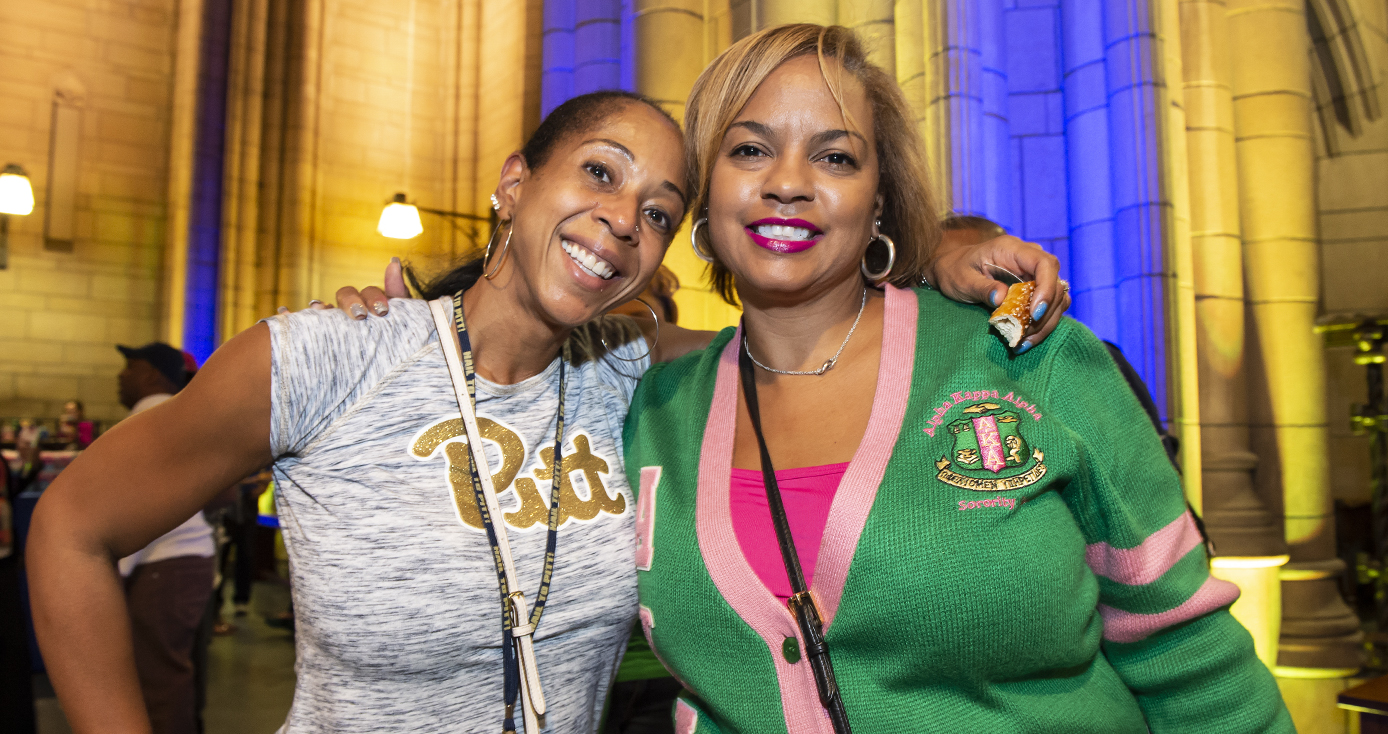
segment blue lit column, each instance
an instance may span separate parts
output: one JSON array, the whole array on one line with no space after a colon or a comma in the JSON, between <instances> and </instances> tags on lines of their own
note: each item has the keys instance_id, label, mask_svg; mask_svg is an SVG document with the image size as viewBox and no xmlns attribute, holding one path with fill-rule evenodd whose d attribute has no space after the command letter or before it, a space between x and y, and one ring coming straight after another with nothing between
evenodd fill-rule
<instances>
[{"instance_id":1,"label":"blue lit column","mask_svg":"<svg viewBox=\"0 0 1388 734\"><path fill-rule=\"evenodd\" d=\"M1009 72L1007 64L1008 47L1004 35L1005 21L1002 0L973 0L978 28L981 105L981 148L978 152L982 180L998 183L984 188L983 210L987 216L1012 231L1018 222L1015 209L1018 198L1016 188L1002 183L1009 181L1015 157L1012 150L1009 104Z\"/></svg>"},{"instance_id":2,"label":"blue lit column","mask_svg":"<svg viewBox=\"0 0 1388 734\"><path fill-rule=\"evenodd\" d=\"M1146 382L1163 418L1167 419L1168 365L1165 297L1169 272L1165 260L1161 213L1160 150L1158 143L1156 91L1153 82L1155 56L1151 14L1146 0L1107 0L1103 5L1109 104L1110 155L1113 178L1114 233L1118 316L1118 345Z\"/></svg>"},{"instance_id":3,"label":"blue lit column","mask_svg":"<svg viewBox=\"0 0 1388 734\"><path fill-rule=\"evenodd\" d=\"M1060 258L1063 264L1070 263L1067 190L1066 142L1064 129L1060 32L1061 14L1058 0L1038 0L1005 12L1003 40L1006 58L1008 103L1013 164L1013 184L1019 204L1012 231L1025 239L1037 242Z\"/></svg>"},{"instance_id":4,"label":"blue lit column","mask_svg":"<svg viewBox=\"0 0 1388 734\"><path fill-rule=\"evenodd\" d=\"M1065 0L1062 5L1066 153L1069 189L1068 196L1070 240L1069 277L1072 287L1073 315L1105 340L1118 341L1117 281L1114 248L1112 187L1113 174L1109 152L1108 105L1102 0Z\"/></svg>"},{"instance_id":5,"label":"blue lit column","mask_svg":"<svg viewBox=\"0 0 1388 734\"><path fill-rule=\"evenodd\" d=\"M198 90L198 107L190 207L183 333L183 348L194 355L201 365L219 344L218 313L221 261L222 215L227 83L232 13L232 0L206 0L204 7L202 43Z\"/></svg>"},{"instance_id":6,"label":"blue lit column","mask_svg":"<svg viewBox=\"0 0 1388 734\"><path fill-rule=\"evenodd\" d=\"M622 0L577 0L575 18L573 95L596 91L621 89L621 54Z\"/></svg>"},{"instance_id":7,"label":"blue lit column","mask_svg":"<svg viewBox=\"0 0 1388 734\"><path fill-rule=\"evenodd\" d=\"M574 95L575 45L575 29L576 7L575 0L545 0L543 12L542 66L541 91L541 115L545 115Z\"/></svg>"}]
</instances>

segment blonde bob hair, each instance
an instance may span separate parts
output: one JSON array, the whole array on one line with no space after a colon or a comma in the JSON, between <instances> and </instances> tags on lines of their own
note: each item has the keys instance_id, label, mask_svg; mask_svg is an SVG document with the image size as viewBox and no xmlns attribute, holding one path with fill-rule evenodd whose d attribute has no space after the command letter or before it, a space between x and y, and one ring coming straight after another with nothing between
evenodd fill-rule
<instances>
[{"instance_id":1,"label":"blonde bob hair","mask_svg":"<svg viewBox=\"0 0 1388 734\"><path fill-rule=\"evenodd\" d=\"M726 133L760 85L783 63L802 56L816 54L822 75L850 126L854 124L843 105L842 74L847 72L863 86L870 106L879 168L878 192L884 199L880 231L895 240L897 257L887 281L901 288L918 285L940 237L935 196L930 186L923 148L911 109L894 78L868 60L862 43L852 31L839 25L793 24L769 28L742 39L720 54L695 82L686 107L686 151L689 169L699 180L691 210L697 220L708 206L711 175ZM734 275L715 256L710 266L710 281L725 301L736 306ZM714 253L706 243L702 249Z\"/></svg>"}]
</instances>

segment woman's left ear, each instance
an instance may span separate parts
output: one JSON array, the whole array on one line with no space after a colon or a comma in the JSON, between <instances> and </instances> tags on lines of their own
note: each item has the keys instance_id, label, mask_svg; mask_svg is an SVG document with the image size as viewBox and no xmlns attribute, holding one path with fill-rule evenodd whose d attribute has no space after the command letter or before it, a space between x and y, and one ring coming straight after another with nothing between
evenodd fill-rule
<instances>
[{"instance_id":1,"label":"woman's left ear","mask_svg":"<svg viewBox=\"0 0 1388 734\"><path fill-rule=\"evenodd\" d=\"M521 191L523 184L529 176L529 170L525 159L519 152L515 152L507 158L502 167L497 187L493 196L493 206L501 221L507 221L512 218L516 201Z\"/></svg>"},{"instance_id":2,"label":"woman's left ear","mask_svg":"<svg viewBox=\"0 0 1388 734\"><path fill-rule=\"evenodd\" d=\"M881 193L875 195L874 220L880 220L881 217L884 210L885 198Z\"/></svg>"}]
</instances>

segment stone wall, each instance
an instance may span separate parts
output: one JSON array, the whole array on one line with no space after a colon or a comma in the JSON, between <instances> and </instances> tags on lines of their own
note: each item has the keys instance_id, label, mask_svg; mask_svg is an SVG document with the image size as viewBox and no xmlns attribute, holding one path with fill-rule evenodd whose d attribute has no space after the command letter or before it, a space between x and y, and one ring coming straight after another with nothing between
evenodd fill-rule
<instances>
[{"instance_id":1,"label":"stone wall","mask_svg":"<svg viewBox=\"0 0 1388 734\"><path fill-rule=\"evenodd\" d=\"M1357 313L1388 314L1388 114L1371 120L1361 107L1343 106L1341 117L1352 125L1334 119L1328 136L1323 123L1318 146L1318 197L1322 271L1322 314ZM1370 501L1368 437L1351 435L1349 420L1351 404L1366 401L1365 368L1354 364L1352 349L1327 349L1328 413L1330 433L1330 468L1333 497L1356 505ZM1377 0L1352 2L1358 13L1359 34L1374 77L1381 82L1388 70L1388 4ZM1388 97L1381 86L1374 91L1381 109L1388 109Z\"/></svg>"},{"instance_id":2,"label":"stone wall","mask_svg":"<svg viewBox=\"0 0 1388 734\"><path fill-rule=\"evenodd\" d=\"M125 415L116 398L115 376L124 364L113 344L140 345L156 338L161 255L164 238L170 91L176 0L136 0L121 2L0 2L0 24L5 40L0 49L0 162L24 165L35 187L36 208L29 217L11 216L9 266L0 277L0 417L55 417L66 399L83 399L90 417L109 421ZM44 244L51 120L55 95L61 89L81 110L75 237L71 252L46 250Z\"/></svg>"},{"instance_id":3,"label":"stone wall","mask_svg":"<svg viewBox=\"0 0 1388 734\"><path fill-rule=\"evenodd\" d=\"M222 336L225 340L281 306L303 308L311 298L330 300L339 286L378 284L389 257L398 255L425 274L437 273L458 257L486 244L488 203L503 162L538 124L540 104L539 3L500 3L477 0L409 0L385 4L347 0L325 4L321 13L287 0L247 0L238 16L231 61L233 89L265 89L263 106L232 98L229 108L227 158L236 161L225 187L223 277L221 292ZM422 207L481 216L481 223L422 213L424 235L409 241L385 239L375 229L382 207L398 191Z\"/></svg>"}]
</instances>

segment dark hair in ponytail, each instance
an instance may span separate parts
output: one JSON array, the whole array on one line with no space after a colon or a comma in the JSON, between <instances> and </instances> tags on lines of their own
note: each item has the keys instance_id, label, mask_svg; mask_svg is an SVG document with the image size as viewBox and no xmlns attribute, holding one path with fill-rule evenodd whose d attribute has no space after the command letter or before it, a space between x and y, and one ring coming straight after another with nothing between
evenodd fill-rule
<instances>
[{"instance_id":1,"label":"dark hair in ponytail","mask_svg":"<svg viewBox=\"0 0 1388 734\"><path fill-rule=\"evenodd\" d=\"M483 276L483 258L475 257L452 269L436 276L425 283L421 283L413 267L409 264L404 265L403 273L408 283L423 299L432 300L468 289Z\"/></svg>"},{"instance_id":2,"label":"dark hair in ponytail","mask_svg":"<svg viewBox=\"0 0 1388 734\"><path fill-rule=\"evenodd\" d=\"M608 90L589 93L569 99L548 114L520 151L530 170L538 170L546 164L557 146L572 136L589 130L602 119L633 103L645 104L660 113L677 130L681 129L678 122L652 99L641 94L617 90ZM434 299L470 288L483 274L482 253L474 253L465 262L421 284L412 268L405 268L405 275L411 286L425 299ZM692 183L687 183L686 191L693 190Z\"/></svg>"}]
</instances>

